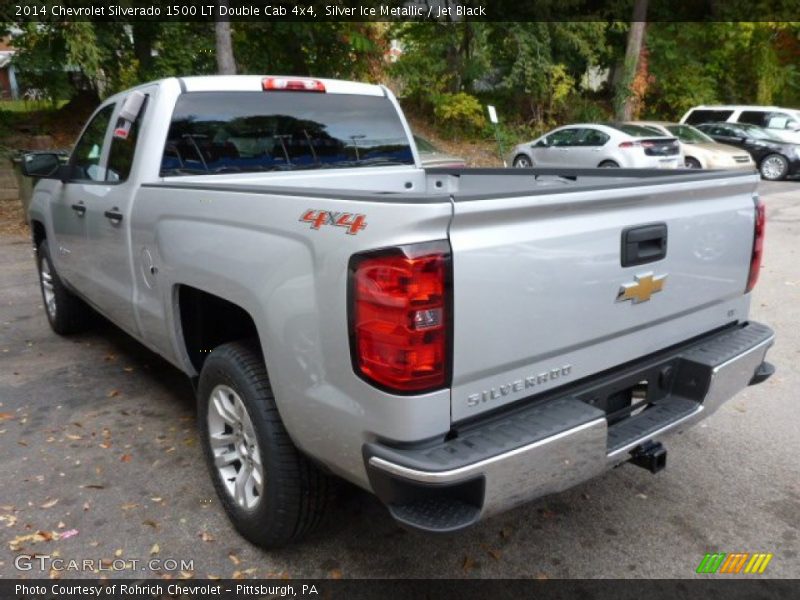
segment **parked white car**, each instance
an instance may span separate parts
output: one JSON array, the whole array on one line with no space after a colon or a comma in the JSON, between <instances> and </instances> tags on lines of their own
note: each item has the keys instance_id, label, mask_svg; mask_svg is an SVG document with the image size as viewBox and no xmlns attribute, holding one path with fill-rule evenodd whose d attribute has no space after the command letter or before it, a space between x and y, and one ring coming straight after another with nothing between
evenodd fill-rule
<instances>
[{"instance_id":1,"label":"parked white car","mask_svg":"<svg viewBox=\"0 0 800 600\"><path fill-rule=\"evenodd\" d=\"M768 130L777 139L793 143L800 143L800 110L773 106L731 105L716 105L712 106L702 105L688 110L679 122L694 125L698 125L713 122L725 122L755 125Z\"/></svg>"},{"instance_id":2,"label":"parked white car","mask_svg":"<svg viewBox=\"0 0 800 600\"><path fill-rule=\"evenodd\" d=\"M560 127L532 141L514 147L509 161L516 168L541 167L561 167L610 168L614 167L633 168L663 168L672 169L684 166L684 159L680 145L676 138L659 135L649 128L622 123L576 124Z\"/></svg>"}]
</instances>

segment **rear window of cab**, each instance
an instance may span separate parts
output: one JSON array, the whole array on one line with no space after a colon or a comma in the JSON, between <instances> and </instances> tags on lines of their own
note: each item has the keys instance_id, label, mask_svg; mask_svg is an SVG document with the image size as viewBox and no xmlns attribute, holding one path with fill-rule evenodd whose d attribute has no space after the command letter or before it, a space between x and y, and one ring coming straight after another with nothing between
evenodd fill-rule
<instances>
[{"instance_id":1,"label":"rear window of cab","mask_svg":"<svg viewBox=\"0 0 800 600\"><path fill-rule=\"evenodd\" d=\"M174 110L161 162L161 176L312 169L414 164L413 154L402 122L393 104L387 97L286 91L270 92L191 92L180 95Z\"/></svg>"}]
</instances>

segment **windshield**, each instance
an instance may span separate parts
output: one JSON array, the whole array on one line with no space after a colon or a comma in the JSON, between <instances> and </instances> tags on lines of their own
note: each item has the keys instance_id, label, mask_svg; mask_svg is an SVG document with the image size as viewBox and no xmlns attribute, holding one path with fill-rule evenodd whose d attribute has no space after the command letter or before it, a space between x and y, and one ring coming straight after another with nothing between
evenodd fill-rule
<instances>
[{"instance_id":1,"label":"windshield","mask_svg":"<svg viewBox=\"0 0 800 600\"><path fill-rule=\"evenodd\" d=\"M678 138L681 142L688 143L714 143L714 140L701 131L690 125L666 125L665 127L669 132L669 133Z\"/></svg>"},{"instance_id":2,"label":"windshield","mask_svg":"<svg viewBox=\"0 0 800 600\"><path fill-rule=\"evenodd\" d=\"M282 91L278 92L194 92L181 95L176 104L167 138L161 165L161 176L175 175L353 167L393 164L414 165L411 148L399 116L391 102L384 97Z\"/></svg>"},{"instance_id":3,"label":"windshield","mask_svg":"<svg viewBox=\"0 0 800 600\"><path fill-rule=\"evenodd\" d=\"M742 124L740 123L736 126L750 137L757 139L782 141L782 139L774 132L766 130L758 126L747 124Z\"/></svg>"}]
</instances>

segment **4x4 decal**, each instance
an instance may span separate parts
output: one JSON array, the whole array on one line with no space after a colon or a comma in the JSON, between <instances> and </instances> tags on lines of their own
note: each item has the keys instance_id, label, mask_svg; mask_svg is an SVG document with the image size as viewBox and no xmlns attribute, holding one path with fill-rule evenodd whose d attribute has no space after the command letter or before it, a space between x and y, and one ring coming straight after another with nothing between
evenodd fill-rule
<instances>
[{"instance_id":1,"label":"4x4 decal","mask_svg":"<svg viewBox=\"0 0 800 600\"><path fill-rule=\"evenodd\" d=\"M311 209L305 211L299 220L310 224L311 229L319 230L324 225L329 225L346 228L346 233L350 235L355 235L360 231L366 228L366 215L341 212L336 212Z\"/></svg>"}]
</instances>

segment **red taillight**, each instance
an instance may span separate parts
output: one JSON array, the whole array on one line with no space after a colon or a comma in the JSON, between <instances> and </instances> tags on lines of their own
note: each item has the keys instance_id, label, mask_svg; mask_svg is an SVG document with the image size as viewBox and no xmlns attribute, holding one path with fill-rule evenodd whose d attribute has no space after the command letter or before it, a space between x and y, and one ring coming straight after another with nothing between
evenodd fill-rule
<instances>
[{"instance_id":1,"label":"red taillight","mask_svg":"<svg viewBox=\"0 0 800 600\"><path fill-rule=\"evenodd\" d=\"M322 93L326 92L325 86L321 81L313 79L288 78L276 77L270 77L262 80L262 87L264 91L296 91L317 92Z\"/></svg>"},{"instance_id":2,"label":"red taillight","mask_svg":"<svg viewBox=\"0 0 800 600\"><path fill-rule=\"evenodd\" d=\"M624 141L626 142L621 142L618 147L621 148L629 148L638 147L638 143L631 142L629 141Z\"/></svg>"},{"instance_id":3,"label":"red taillight","mask_svg":"<svg viewBox=\"0 0 800 600\"><path fill-rule=\"evenodd\" d=\"M350 323L351 353L355 372L371 383L395 393L420 393L448 386L450 355L450 251L448 242L434 242L387 249L354 256L350 265Z\"/></svg>"},{"instance_id":4,"label":"red taillight","mask_svg":"<svg viewBox=\"0 0 800 600\"><path fill-rule=\"evenodd\" d=\"M749 274L745 293L751 292L758 280L762 260L766 218L765 213L765 206L760 199L756 201L755 214L754 235Z\"/></svg>"}]
</instances>

